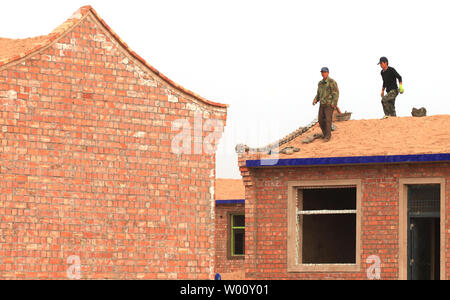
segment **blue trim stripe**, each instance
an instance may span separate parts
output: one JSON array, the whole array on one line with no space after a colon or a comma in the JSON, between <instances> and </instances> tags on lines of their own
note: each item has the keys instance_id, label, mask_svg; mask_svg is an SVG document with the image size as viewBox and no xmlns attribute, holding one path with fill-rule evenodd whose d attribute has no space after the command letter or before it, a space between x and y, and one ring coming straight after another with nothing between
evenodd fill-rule
<instances>
[{"instance_id":1,"label":"blue trim stripe","mask_svg":"<svg viewBox=\"0 0 450 300\"><path fill-rule=\"evenodd\" d=\"M234 200L216 200L216 204L245 204L245 199L236 199Z\"/></svg>"},{"instance_id":2,"label":"blue trim stripe","mask_svg":"<svg viewBox=\"0 0 450 300\"><path fill-rule=\"evenodd\" d=\"M286 159L246 160L246 167L266 167L289 166L309 166L332 165L359 164L386 164L395 163L430 162L443 162L450 161L450 153L444 153L442 154L432 154L410 155L377 156L368 156L346 157L313 158L300 158Z\"/></svg>"}]
</instances>

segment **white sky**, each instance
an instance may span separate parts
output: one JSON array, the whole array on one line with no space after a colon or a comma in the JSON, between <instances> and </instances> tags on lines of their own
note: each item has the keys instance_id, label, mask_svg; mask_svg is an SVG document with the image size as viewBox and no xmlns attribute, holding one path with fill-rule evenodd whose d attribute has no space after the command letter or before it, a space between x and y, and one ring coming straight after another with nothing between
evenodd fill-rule
<instances>
[{"instance_id":1,"label":"white sky","mask_svg":"<svg viewBox=\"0 0 450 300\"><path fill-rule=\"evenodd\" d=\"M445 74L450 71L449 1L381 0L374 1L348 0L295 1L233 0L222 1L210 0L119 1L113 0L43 0L37 1L26 0L0 1L0 37L21 38L48 34L67 19L81 6L91 5L114 31L136 52L166 76L181 85L212 101L229 104L227 125L217 155L217 178L240 178L234 146L241 143L254 147L264 146L275 141L301 126L306 125L316 117L318 108L312 106L322 66L330 67L330 76L337 81L340 89L339 107L344 111L353 111L353 119L379 118L383 116L380 94L382 84L378 62L380 56L388 56L390 63L403 77L405 94L397 97L396 107L398 116L410 116L412 108L426 107L429 115L450 114L449 80Z\"/></svg>"}]
</instances>

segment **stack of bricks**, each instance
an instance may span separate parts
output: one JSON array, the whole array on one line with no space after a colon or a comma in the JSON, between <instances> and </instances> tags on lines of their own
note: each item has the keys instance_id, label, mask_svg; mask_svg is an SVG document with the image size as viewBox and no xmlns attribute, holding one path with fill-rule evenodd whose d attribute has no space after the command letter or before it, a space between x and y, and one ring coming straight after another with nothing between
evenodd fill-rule
<instances>
[{"instance_id":1,"label":"stack of bricks","mask_svg":"<svg viewBox=\"0 0 450 300\"><path fill-rule=\"evenodd\" d=\"M174 153L172 142L180 131L173 129L173 122L182 118L193 128L210 120L225 124L228 106L208 101L177 85L150 66L126 46L90 7L83 7L66 24L49 36L49 43L26 55L0 63L0 278L68 278L69 273L84 279L211 279L214 274L214 203L215 151L202 151L202 140L213 134L217 145L224 127L205 126L189 140L194 142L188 148L197 150L200 142L200 151L180 154Z\"/></svg>"}]
</instances>

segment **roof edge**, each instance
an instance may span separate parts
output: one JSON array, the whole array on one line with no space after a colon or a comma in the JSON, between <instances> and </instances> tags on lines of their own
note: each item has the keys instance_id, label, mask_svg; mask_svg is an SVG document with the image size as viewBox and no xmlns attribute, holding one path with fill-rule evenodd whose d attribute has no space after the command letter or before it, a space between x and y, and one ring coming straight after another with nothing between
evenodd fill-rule
<instances>
[{"instance_id":1,"label":"roof edge","mask_svg":"<svg viewBox=\"0 0 450 300\"><path fill-rule=\"evenodd\" d=\"M190 90L187 89L176 83L164 75L151 65L144 59L135 52L124 42L98 14L93 7L89 6L85 6L80 9L87 8L98 20L111 34L115 38L119 44L123 47L136 59L144 65L154 73L173 87L209 105L228 109L229 105L211 101L204 98Z\"/></svg>"},{"instance_id":2,"label":"roof edge","mask_svg":"<svg viewBox=\"0 0 450 300\"><path fill-rule=\"evenodd\" d=\"M26 51L13 56L7 59L0 60L0 67L4 67L10 64L14 63L27 57L33 55L49 46L56 40L63 36L81 21L83 18L92 8L91 6L83 6L73 13L72 16L63 23L54 29L50 34L42 36L43 40L32 48L31 48Z\"/></svg>"},{"instance_id":3,"label":"roof edge","mask_svg":"<svg viewBox=\"0 0 450 300\"><path fill-rule=\"evenodd\" d=\"M35 54L40 51L49 46L56 40L68 33L71 29L77 25L90 13L97 19L100 23L123 48L134 58L172 87L208 105L223 108L228 108L230 105L211 101L206 99L176 83L167 77L152 66L144 59L131 49L111 28L98 14L92 6L88 5L80 8L65 22L53 30L43 41L27 51L14 56L6 60L0 60L0 67L3 67Z\"/></svg>"},{"instance_id":4,"label":"roof edge","mask_svg":"<svg viewBox=\"0 0 450 300\"><path fill-rule=\"evenodd\" d=\"M232 200L215 200L216 204L245 204L245 199L234 199Z\"/></svg>"},{"instance_id":5,"label":"roof edge","mask_svg":"<svg viewBox=\"0 0 450 300\"><path fill-rule=\"evenodd\" d=\"M450 153L442 153L438 154L429 154L407 155L397 155L375 156L336 157L312 158L273 159L251 160L246 160L246 166L250 168L261 167L271 167L294 166L316 166L339 165L371 164L382 164L405 163L416 163L439 162L450 162Z\"/></svg>"}]
</instances>

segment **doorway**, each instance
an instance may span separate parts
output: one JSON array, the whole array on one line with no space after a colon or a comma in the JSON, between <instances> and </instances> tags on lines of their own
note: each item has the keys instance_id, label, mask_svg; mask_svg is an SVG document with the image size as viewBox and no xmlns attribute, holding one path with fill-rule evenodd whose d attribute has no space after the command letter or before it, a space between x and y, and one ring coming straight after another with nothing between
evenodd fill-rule
<instances>
[{"instance_id":1,"label":"doorway","mask_svg":"<svg viewBox=\"0 0 450 300\"><path fill-rule=\"evenodd\" d=\"M441 256L440 258L441 240L440 241L441 218L440 213L441 209L440 205L441 199L441 188L439 184L412 184L407 186L408 224L408 280L439 280L440 276Z\"/></svg>"}]
</instances>

